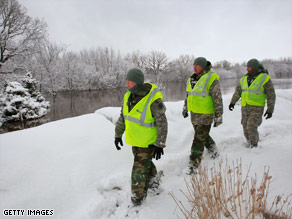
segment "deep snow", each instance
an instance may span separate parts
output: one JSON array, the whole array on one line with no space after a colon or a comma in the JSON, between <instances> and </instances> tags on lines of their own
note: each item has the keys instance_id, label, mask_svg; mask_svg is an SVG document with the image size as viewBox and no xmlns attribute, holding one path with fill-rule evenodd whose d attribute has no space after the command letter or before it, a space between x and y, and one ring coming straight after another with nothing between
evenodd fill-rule
<instances>
[{"instance_id":1,"label":"deep snow","mask_svg":"<svg viewBox=\"0 0 292 219\"><path fill-rule=\"evenodd\" d=\"M124 218L127 213L130 200L130 177L133 159L131 146L125 144L121 151L117 151L114 145L114 124L117 120L120 112L120 107L109 107L98 110L94 113L73 118L56 121L33 128L0 135L0 218L14 218L3 215L5 209L54 209L53 218L67 219L76 218ZM211 167L221 160L230 162L242 159L244 172L252 162L250 177L256 173L260 181L265 167L270 166L270 173L273 177L271 185L269 199L270 203L276 195L281 194L285 196L292 194L292 139L291 135L292 127L292 89L287 90L276 90L277 97L275 111L272 119L264 120L259 130L261 140L257 149L249 149L245 147L245 141L240 121L240 105L236 104L234 112L229 112L228 107L232 94L223 95L224 107L223 125L211 129L211 135L217 143L220 155L217 159L213 160L205 152L202 164ZM179 190L185 190L185 184L184 180L186 176L183 172L187 167L190 150L194 132L189 118L184 119L181 114L183 101L166 103L169 129L165 153L161 160L154 161L158 169L165 171L161 184L162 193L158 196L149 195L137 214L130 211L129 218L174 218L183 217L168 192L173 192L180 200L185 201L184 197ZM123 190L111 190L116 186ZM121 204L115 208L117 201Z\"/></svg>"}]
</instances>

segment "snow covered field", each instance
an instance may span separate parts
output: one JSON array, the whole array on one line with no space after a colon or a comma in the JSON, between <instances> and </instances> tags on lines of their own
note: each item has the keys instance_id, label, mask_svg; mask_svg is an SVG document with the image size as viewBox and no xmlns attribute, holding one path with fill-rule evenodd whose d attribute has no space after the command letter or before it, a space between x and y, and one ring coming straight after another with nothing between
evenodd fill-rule
<instances>
[{"instance_id":1,"label":"snow covered field","mask_svg":"<svg viewBox=\"0 0 292 219\"><path fill-rule=\"evenodd\" d=\"M5 216L5 209L23 209L25 213L23 217L16 218L26 218L28 210L45 209L53 209L54 215L47 218L73 219L88 218L124 218L127 213L130 200L130 177L133 159L131 147L125 144L121 151L117 151L114 145L114 124L119 117L120 107L99 109L95 113L49 123L38 127L0 135L0 218L15 218ZM270 166L270 174L273 178L270 190L269 199L270 203L277 194L290 195L292 191L292 89L288 90L276 90L277 97L275 111L272 119L264 120L259 129L260 137L259 147L255 149L246 149L240 118L240 105L236 105L233 112L228 111L228 107L232 94L223 95L224 113L223 124L217 128L211 128L211 135L217 143L220 155L215 161L209 158L207 152L204 156L202 164L211 167L222 159L230 162L242 159L243 168L244 172L252 162L250 177L257 173L257 177L260 182L265 167ZM169 129L165 153L161 160L154 161L158 169L164 171L164 176L161 183L162 193L158 196L149 195L137 215L131 212L128 218L183 218L169 194L172 191L180 200L186 200L179 190L186 188L184 180L186 176L183 172L187 167L191 145L193 138L193 128L189 118L184 119L181 114L183 101L178 102L166 102ZM111 189L119 186L121 190ZM121 203L119 207L115 207L117 202Z\"/></svg>"}]
</instances>

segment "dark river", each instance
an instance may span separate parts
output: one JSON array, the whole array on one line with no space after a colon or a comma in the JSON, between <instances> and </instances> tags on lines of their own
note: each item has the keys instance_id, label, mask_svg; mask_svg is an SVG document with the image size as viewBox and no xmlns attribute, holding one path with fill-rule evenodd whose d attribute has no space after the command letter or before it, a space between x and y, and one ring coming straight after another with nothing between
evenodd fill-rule
<instances>
[{"instance_id":1,"label":"dark river","mask_svg":"<svg viewBox=\"0 0 292 219\"><path fill-rule=\"evenodd\" d=\"M50 101L51 106L50 111L47 115L37 120L33 120L22 122L13 122L5 123L0 129L0 133L4 133L37 126L48 122L95 112L98 109L105 107L120 107L122 103L124 93L126 92L126 88L121 88L117 89L92 91L63 91L58 93L54 100L51 95L45 95L46 100ZM164 101L179 101L184 99L186 94L185 93L186 84L183 82L167 82L163 84L162 92L164 97ZM220 81L221 85L221 89L223 94L233 93L236 85L239 79L225 79ZM275 89L287 89L292 88L292 78L287 79L273 79Z\"/></svg>"}]
</instances>

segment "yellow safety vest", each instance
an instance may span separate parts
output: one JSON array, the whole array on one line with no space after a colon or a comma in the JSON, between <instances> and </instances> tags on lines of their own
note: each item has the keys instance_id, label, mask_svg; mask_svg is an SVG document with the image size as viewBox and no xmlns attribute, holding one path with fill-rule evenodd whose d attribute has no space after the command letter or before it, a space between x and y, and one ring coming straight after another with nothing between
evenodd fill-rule
<instances>
[{"instance_id":1,"label":"yellow safety vest","mask_svg":"<svg viewBox=\"0 0 292 219\"><path fill-rule=\"evenodd\" d=\"M162 94L157 86L151 83L152 87L149 93L144 97L134 106L129 113L129 108L127 104L131 93L129 90L124 96L123 109L123 114L125 121L125 139L127 144L134 146L146 148L150 145L155 143L157 138L157 129L155 119L152 115L150 107L153 102L159 98L163 100Z\"/></svg>"},{"instance_id":2,"label":"yellow safety vest","mask_svg":"<svg viewBox=\"0 0 292 219\"><path fill-rule=\"evenodd\" d=\"M187 105L188 111L190 111L194 113L209 114L214 114L214 104L209 92L210 88L210 87L214 81L215 80L220 78L218 74L212 71L210 71L201 76L201 77L192 89L190 78L188 79L188 83L186 91L188 95L187 100Z\"/></svg>"},{"instance_id":3,"label":"yellow safety vest","mask_svg":"<svg viewBox=\"0 0 292 219\"><path fill-rule=\"evenodd\" d=\"M257 106L265 106L266 96L264 92L264 84L265 84L270 80L270 76L268 74L262 73L257 76L257 77L252 83L249 87L248 85L247 78L247 76L245 76L240 79L240 83L242 91L241 98L241 105L244 106L248 105Z\"/></svg>"}]
</instances>

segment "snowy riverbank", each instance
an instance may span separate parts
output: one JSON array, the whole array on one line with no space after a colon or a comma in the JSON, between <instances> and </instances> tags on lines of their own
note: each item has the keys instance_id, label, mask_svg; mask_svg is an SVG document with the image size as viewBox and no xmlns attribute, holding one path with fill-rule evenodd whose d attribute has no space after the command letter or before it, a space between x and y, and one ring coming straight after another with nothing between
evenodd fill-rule
<instances>
[{"instance_id":1,"label":"snowy riverbank","mask_svg":"<svg viewBox=\"0 0 292 219\"><path fill-rule=\"evenodd\" d=\"M130 146L125 145L120 152L116 150L114 144L114 124L118 118L120 111L120 107L107 107L99 110L95 113L49 123L33 128L0 135L0 218L11 218L3 215L5 209L53 209L54 215L47 218L71 218L123 218L127 212L130 199L130 176L133 159ZM228 105L232 94L223 95L224 113L223 124L217 128L212 128L211 135L217 144L221 156L214 161L204 154L203 165L210 167L222 159L232 161L242 159L244 171L252 163L250 175L258 174L260 180L265 167L270 166L270 173L273 177L270 190L270 201L278 194L288 195L292 193L292 99L292 89L287 90L276 90L277 97L275 111L272 119L264 121L259 130L261 140L257 149L246 149L240 119L240 105L236 105L233 112L228 111ZM177 102L166 102L169 129L165 153L161 160L155 162L159 171L163 170L165 175L162 179L161 187L164 191L158 196L149 196L135 217L142 218L172 218L183 217L168 193L173 192L179 198L185 200L179 189L185 190L184 174L183 170L187 167L191 144L193 137L193 129L189 118L184 119L181 114L183 101ZM115 209L116 200L122 201L120 207ZM116 186L123 190L110 190Z\"/></svg>"}]
</instances>

